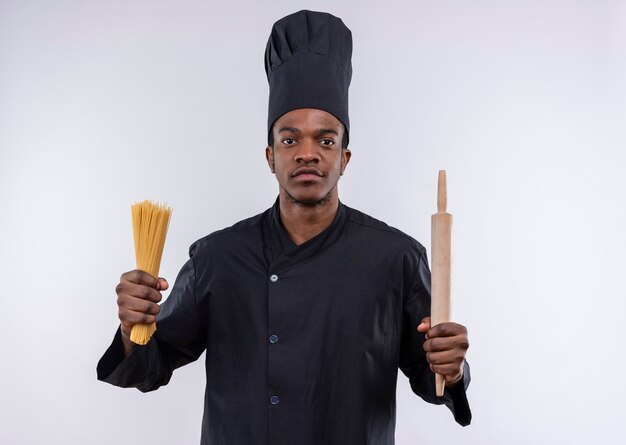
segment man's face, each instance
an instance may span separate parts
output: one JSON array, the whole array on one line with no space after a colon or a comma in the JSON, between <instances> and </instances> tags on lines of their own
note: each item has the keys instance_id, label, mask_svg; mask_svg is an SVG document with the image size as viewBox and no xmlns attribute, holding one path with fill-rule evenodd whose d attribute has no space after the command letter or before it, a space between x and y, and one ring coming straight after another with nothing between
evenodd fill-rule
<instances>
[{"instance_id":1,"label":"man's face","mask_svg":"<svg viewBox=\"0 0 626 445\"><path fill-rule=\"evenodd\" d=\"M286 113L275 122L273 127L274 145L266 148L266 156L270 169L274 172L279 183L281 195L285 194L291 201L311 206L325 202L332 197L337 195L336 185L350 158L350 150L340 148L344 129L342 123L330 113L316 109L298 109Z\"/></svg>"}]
</instances>

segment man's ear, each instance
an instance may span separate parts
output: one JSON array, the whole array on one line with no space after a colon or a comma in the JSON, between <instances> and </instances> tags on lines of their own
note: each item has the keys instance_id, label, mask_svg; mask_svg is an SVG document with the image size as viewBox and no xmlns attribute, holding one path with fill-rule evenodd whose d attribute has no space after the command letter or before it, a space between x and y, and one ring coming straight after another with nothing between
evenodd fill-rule
<instances>
[{"instance_id":1,"label":"man's ear","mask_svg":"<svg viewBox=\"0 0 626 445\"><path fill-rule=\"evenodd\" d=\"M343 175L345 169L351 158L351 153L350 149L346 148L342 150L342 155L341 164L340 175Z\"/></svg>"},{"instance_id":2,"label":"man's ear","mask_svg":"<svg viewBox=\"0 0 626 445\"><path fill-rule=\"evenodd\" d=\"M274 155L272 147L268 146L267 146L265 150L266 159L272 173L275 173L275 170Z\"/></svg>"}]
</instances>

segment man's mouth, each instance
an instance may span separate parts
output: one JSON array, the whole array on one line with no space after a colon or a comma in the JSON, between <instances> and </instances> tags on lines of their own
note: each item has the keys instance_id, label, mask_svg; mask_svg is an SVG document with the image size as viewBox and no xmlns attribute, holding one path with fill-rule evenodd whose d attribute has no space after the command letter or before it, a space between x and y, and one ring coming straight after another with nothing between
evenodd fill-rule
<instances>
[{"instance_id":1,"label":"man's mouth","mask_svg":"<svg viewBox=\"0 0 626 445\"><path fill-rule=\"evenodd\" d=\"M308 176L312 176L323 177L324 175L321 171L316 168L310 167L301 167L297 169L291 174L291 177L296 177L305 175Z\"/></svg>"}]
</instances>

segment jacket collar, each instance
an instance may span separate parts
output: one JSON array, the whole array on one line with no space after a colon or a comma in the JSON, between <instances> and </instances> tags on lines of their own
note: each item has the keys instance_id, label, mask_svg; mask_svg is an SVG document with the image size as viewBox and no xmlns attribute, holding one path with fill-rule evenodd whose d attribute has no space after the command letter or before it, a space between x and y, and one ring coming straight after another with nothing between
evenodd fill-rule
<instances>
[{"instance_id":1,"label":"jacket collar","mask_svg":"<svg viewBox=\"0 0 626 445\"><path fill-rule=\"evenodd\" d=\"M266 213L264 228L264 243L266 247L266 257L268 261L268 266L275 270L275 269L298 263L306 260L320 253L334 243L340 236L347 220L347 213L346 208L339 200L338 209L332 222L324 231L300 245L296 245L289 236L281 221L279 199L277 198L274 204Z\"/></svg>"}]
</instances>

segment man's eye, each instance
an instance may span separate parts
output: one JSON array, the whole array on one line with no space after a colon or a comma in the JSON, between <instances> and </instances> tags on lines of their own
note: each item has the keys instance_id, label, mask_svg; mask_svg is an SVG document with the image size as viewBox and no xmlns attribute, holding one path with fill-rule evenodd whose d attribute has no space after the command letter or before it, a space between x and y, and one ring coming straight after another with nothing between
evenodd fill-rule
<instances>
[{"instance_id":1,"label":"man's eye","mask_svg":"<svg viewBox=\"0 0 626 445\"><path fill-rule=\"evenodd\" d=\"M295 142L295 140L291 138L284 138L282 141L283 144L288 145L293 145Z\"/></svg>"},{"instance_id":2,"label":"man's eye","mask_svg":"<svg viewBox=\"0 0 626 445\"><path fill-rule=\"evenodd\" d=\"M322 145L331 146L334 144L334 140L330 139L324 139L322 140L321 141Z\"/></svg>"}]
</instances>

